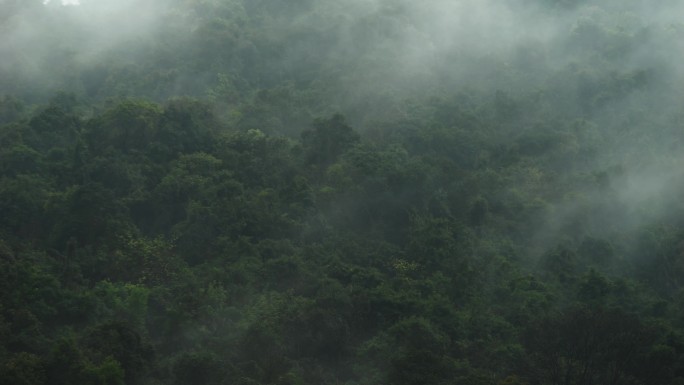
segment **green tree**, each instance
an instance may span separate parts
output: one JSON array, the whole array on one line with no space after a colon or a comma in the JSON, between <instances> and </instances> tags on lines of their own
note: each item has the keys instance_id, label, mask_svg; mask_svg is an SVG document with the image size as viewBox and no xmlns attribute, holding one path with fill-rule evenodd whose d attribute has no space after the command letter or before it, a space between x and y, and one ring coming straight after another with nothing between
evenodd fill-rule
<instances>
[{"instance_id":1,"label":"green tree","mask_svg":"<svg viewBox=\"0 0 684 385\"><path fill-rule=\"evenodd\" d=\"M123 370L125 384L141 384L148 373L150 362L153 358L153 349L143 340L138 333L125 323L117 322L107 322L99 325L88 333L85 340L86 351L94 361L99 363L92 374L113 384L117 384L119 373Z\"/></svg>"},{"instance_id":2,"label":"green tree","mask_svg":"<svg viewBox=\"0 0 684 385\"><path fill-rule=\"evenodd\" d=\"M46 383L45 365L42 359L38 356L33 354L22 352L12 356L0 366L0 384L5 385L42 385Z\"/></svg>"},{"instance_id":3,"label":"green tree","mask_svg":"<svg viewBox=\"0 0 684 385\"><path fill-rule=\"evenodd\" d=\"M134 150L144 150L158 135L159 121L163 111L161 107L151 102L128 100L114 106L87 123L86 139L92 153L101 153L108 146L125 153Z\"/></svg>"},{"instance_id":4,"label":"green tree","mask_svg":"<svg viewBox=\"0 0 684 385\"><path fill-rule=\"evenodd\" d=\"M126 385L124 370L119 362L110 356L108 356L100 365L88 365L84 367L81 377L81 383L88 385Z\"/></svg>"},{"instance_id":5,"label":"green tree","mask_svg":"<svg viewBox=\"0 0 684 385\"><path fill-rule=\"evenodd\" d=\"M340 155L360 141L360 137L346 122L345 118L341 114L337 114L327 119L318 119L314 121L313 128L303 131L301 137L306 162L312 164L325 167L333 163Z\"/></svg>"}]
</instances>

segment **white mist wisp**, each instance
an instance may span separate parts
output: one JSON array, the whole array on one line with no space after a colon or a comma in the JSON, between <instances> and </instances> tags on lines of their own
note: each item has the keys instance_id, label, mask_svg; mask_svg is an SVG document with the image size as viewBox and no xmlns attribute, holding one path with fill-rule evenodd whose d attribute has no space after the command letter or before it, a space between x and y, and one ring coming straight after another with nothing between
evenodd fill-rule
<instances>
[{"instance_id":1,"label":"white mist wisp","mask_svg":"<svg viewBox=\"0 0 684 385\"><path fill-rule=\"evenodd\" d=\"M74 5L80 5L80 0L61 0L61 2L63 6ZM43 3L45 5L49 3L50 3L51 0L44 0Z\"/></svg>"}]
</instances>

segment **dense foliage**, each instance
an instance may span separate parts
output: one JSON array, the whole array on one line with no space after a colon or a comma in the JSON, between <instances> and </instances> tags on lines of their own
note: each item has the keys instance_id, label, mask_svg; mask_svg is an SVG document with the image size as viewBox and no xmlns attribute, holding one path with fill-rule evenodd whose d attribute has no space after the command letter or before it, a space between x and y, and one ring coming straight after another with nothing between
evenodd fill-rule
<instances>
[{"instance_id":1,"label":"dense foliage","mask_svg":"<svg viewBox=\"0 0 684 385\"><path fill-rule=\"evenodd\" d=\"M681 47L684 27L661 14L641 14L640 2L521 0L511 2L523 14L555 21L553 38L498 35L457 41L444 38L443 1L217 0L122 1L113 14L138 3L123 32L120 17L83 21L85 16L101 15L108 2L84 1L78 7L0 0L0 53L14 53L0 61L0 192L0 385L119 384L336 384L361 385L684 384L684 147L684 76L672 47ZM476 20L487 6L507 14L494 2L457 1ZM509 30L511 19L479 20L496 33ZM466 33L477 21L462 18L452 34ZM27 33L27 19L44 29ZM15 44L31 47L18 56ZM677 3L663 0L661 11ZM540 32L549 25L527 26Z\"/></svg>"}]
</instances>

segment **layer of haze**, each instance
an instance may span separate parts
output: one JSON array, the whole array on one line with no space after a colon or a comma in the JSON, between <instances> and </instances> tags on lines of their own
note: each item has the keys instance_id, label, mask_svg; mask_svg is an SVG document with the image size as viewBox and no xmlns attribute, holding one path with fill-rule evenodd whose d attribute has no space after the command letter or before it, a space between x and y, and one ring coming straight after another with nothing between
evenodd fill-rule
<instances>
[{"instance_id":1,"label":"layer of haze","mask_svg":"<svg viewBox=\"0 0 684 385\"><path fill-rule=\"evenodd\" d=\"M80 0L61 0L61 4L65 6L74 5L80 5ZM45 5L49 4L51 0L44 0L43 4Z\"/></svg>"},{"instance_id":2,"label":"layer of haze","mask_svg":"<svg viewBox=\"0 0 684 385\"><path fill-rule=\"evenodd\" d=\"M62 7L59 3L0 0L0 90L32 103L45 102L54 91L67 91L95 102L110 98L141 97L162 101L170 97L185 95L208 99L224 111L241 111L241 106L255 97L249 90L284 90L300 95L286 106L276 105L245 127L283 134L297 134L310 118L341 110L362 133L381 126L419 129L433 118L429 100L452 104L454 109L477 106L474 113L484 115L507 104L513 112L506 124L490 127L504 143L535 134L569 130L563 144L574 164L568 165L576 175L603 180L604 184L586 189L581 196L568 196L545 212L536 231L544 242L555 242L579 213L594 213L608 201L618 204L600 216L622 229L666 216L682 193L684 69L684 26L678 16L684 14L684 3L679 1L485 0L305 0L277 2L245 0L166 0L81 0L79 7ZM572 142L594 140L595 154L572 154ZM590 231L611 232L597 217Z\"/></svg>"}]
</instances>

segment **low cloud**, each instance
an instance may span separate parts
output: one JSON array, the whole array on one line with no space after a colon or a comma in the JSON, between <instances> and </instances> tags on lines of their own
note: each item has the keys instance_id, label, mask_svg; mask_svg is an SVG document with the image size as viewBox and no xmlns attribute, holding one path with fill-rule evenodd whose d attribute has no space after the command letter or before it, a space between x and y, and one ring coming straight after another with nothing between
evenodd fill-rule
<instances>
[{"instance_id":1,"label":"low cloud","mask_svg":"<svg viewBox=\"0 0 684 385\"><path fill-rule=\"evenodd\" d=\"M61 0L61 4L64 6L76 5L80 5L80 0ZM43 4L48 4L52 1L50 0L44 0Z\"/></svg>"}]
</instances>

